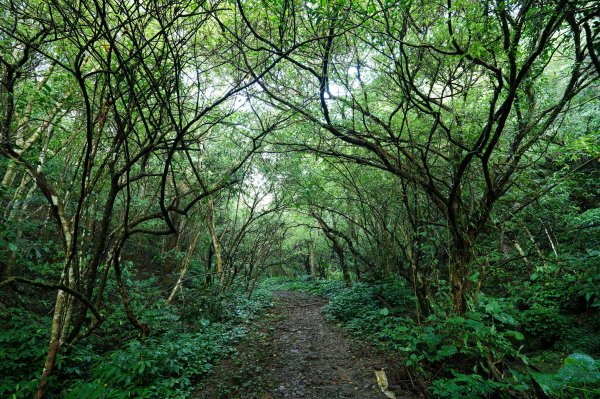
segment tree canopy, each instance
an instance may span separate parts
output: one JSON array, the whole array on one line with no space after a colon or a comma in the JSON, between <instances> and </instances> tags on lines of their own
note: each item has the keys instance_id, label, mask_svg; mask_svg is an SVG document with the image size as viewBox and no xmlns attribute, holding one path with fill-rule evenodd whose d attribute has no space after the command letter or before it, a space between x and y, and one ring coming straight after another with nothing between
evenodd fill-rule
<instances>
[{"instance_id":1,"label":"tree canopy","mask_svg":"<svg viewBox=\"0 0 600 399\"><path fill-rule=\"evenodd\" d=\"M567 0L330 1L252 0L169 1L59 0L0 0L0 160L2 217L0 225L1 310L24 308L21 293L42 291L32 313L53 312L47 326L49 341L35 384L35 398L58 394L52 383L60 357L105 328L113 308L123 305L123 316L142 337L153 333L153 326L140 316L139 297L130 290L149 276L158 277L153 287L166 304L176 304L190 284L218 302L233 291L251 297L257 283L267 276L306 274L314 279L339 275L348 288L355 282L401 279L412 296L415 321L423 322L442 312L449 317L466 317L484 296L510 298L514 287L559 291L569 286L572 303L583 302L585 310L598 303L598 263L600 127L600 5L593 1ZM497 381L504 379L504 370L490 359L489 371ZM552 287L533 288L541 278Z\"/></svg>"}]
</instances>

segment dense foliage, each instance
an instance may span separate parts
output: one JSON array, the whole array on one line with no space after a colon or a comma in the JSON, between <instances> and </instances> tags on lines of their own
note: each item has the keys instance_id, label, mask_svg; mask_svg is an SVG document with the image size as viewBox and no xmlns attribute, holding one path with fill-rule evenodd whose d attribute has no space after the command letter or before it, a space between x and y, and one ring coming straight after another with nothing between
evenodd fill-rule
<instances>
[{"instance_id":1,"label":"dense foliage","mask_svg":"<svg viewBox=\"0 0 600 399\"><path fill-rule=\"evenodd\" d=\"M112 313L106 320L102 330L87 338L85 342L68 349L57 360L57 374L48 397L74 398L177 398L188 397L194 389L198 389L201 378L206 376L218 360L230 354L234 343L247 334L253 320L257 318L270 303L268 291L262 290L256 293L255 299L249 300L245 297L215 298L213 294L197 292L184 303L175 307L160 300L147 302L154 293L151 287L157 283L153 278L143 283L134 283L132 295L139 305L135 312L146 322L153 333L148 337L140 337L124 322L126 318L121 307L106 309ZM14 398L30 398L37 387L37 375L43 364L43 357L47 346L45 326L49 321L48 317L38 316L29 310L8 307L2 315L7 325L0 334L2 362L0 366L0 396Z\"/></svg>"},{"instance_id":2,"label":"dense foliage","mask_svg":"<svg viewBox=\"0 0 600 399\"><path fill-rule=\"evenodd\" d=\"M331 296L326 314L358 335L369 337L397 356L414 389L438 397L594 397L598 388L600 277L600 4L590 0L317 1L267 0L163 1L67 0L0 0L0 395L49 397L184 397L240 333L245 320L261 310L254 298L278 276L305 276L290 286Z\"/></svg>"},{"instance_id":3,"label":"dense foliage","mask_svg":"<svg viewBox=\"0 0 600 399\"><path fill-rule=\"evenodd\" d=\"M402 378L418 392L425 383L429 393L437 398L524 397L539 395L540 390L550 397L563 398L593 398L600 394L600 350L597 346L597 331L600 326L597 318L585 328L576 326L574 317L552 308L538 309L538 317L532 317L531 312L520 312L511 302L512 298L496 298L480 296L477 306L463 317L451 314L440 308L420 323L416 322L411 304L415 299L402 281L392 280L382 283L360 283L346 289L341 282L276 279L265 282L280 289L299 290L327 296L331 301L322 309L329 319L341 325L354 335L371 340L384 351L398 355ZM549 348L546 343L545 351L540 351L540 337L555 335ZM556 324L556 319L562 319L564 324ZM542 330L541 336L531 329ZM595 357L583 352L592 352ZM566 307L568 300L561 303Z\"/></svg>"}]
</instances>

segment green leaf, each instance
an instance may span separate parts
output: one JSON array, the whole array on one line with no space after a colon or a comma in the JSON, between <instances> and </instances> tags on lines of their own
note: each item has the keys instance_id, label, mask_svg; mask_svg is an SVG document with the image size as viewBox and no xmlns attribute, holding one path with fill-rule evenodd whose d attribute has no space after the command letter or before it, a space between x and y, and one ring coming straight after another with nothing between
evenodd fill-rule
<instances>
[{"instance_id":1,"label":"green leaf","mask_svg":"<svg viewBox=\"0 0 600 399\"><path fill-rule=\"evenodd\" d=\"M481 273L477 272L473 274L469 277L469 280L472 282L478 282L480 274Z\"/></svg>"},{"instance_id":2,"label":"green leaf","mask_svg":"<svg viewBox=\"0 0 600 399\"><path fill-rule=\"evenodd\" d=\"M486 305L485 310L488 313L492 314L499 313L500 309L500 305L497 302L493 301L495 302L491 302Z\"/></svg>"},{"instance_id":3,"label":"green leaf","mask_svg":"<svg viewBox=\"0 0 600 399\"><path fill-rule=\"evenodd\" d=\"M448 357L457 353L458 353L458 349L453 345L445 345L440 348L440 349L437 353L437 354L440 358L447 357Z\"/></svg>"},{"instance_id":4,"label":"green leaf","mask_svg":"<svg viewBox=\"0 0 600 399\"><path fill-rule=\"evenodd\" d=\"M506 332L506 335L513 336L518 340L520 341L524 340L525 337L524 336L521 332L517 331L512 331L512 330Z\"/></svg>"},{"instance_id":5,"label":"green leaf","mask_svg":"<svg viewBox=\"0 0 600 399\"><path fill-rule=\"evenodd\" d=\"M380 315L383 316L387 316L389 315L389 311L388 308L382 308L379 312Z\"/></svg>"},{"instance_id":6,"label":"green leaf","mask_svg":"<svg viewBox=\"0 0 600 399\"><path fill-rule=\"evenodd\" d=\"M518 324L516 320L511 315L504 313L496 313L498 314L493 314L493 318L503 323L512 325L516 325Z\"/></svg>"},{"instance_id":7,"label":"green leaf","mask_svg":"<svg viewBox=\"0 0 600 399\"><path fill-rule=\"evenodd\" d=\"M17 245L14 244L14 243L10 243L9 242L8 247L11 251L16 252L18 249Z\"/></svg>"}]
</instances>

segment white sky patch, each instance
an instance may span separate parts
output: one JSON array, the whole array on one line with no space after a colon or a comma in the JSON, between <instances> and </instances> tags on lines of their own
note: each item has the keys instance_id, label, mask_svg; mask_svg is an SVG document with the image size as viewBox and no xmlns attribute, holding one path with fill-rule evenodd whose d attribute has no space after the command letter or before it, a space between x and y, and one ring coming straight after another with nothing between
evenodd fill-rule
<instances>
[{"instance_id":1,"label":"white sky patch","mask_svg":"<svg viewBox=\"0 0 600 399\"><path fill-rule=\"evenodd\" d=\"M336 97L347 96L350 94L348 90L342 85L338 84L334 82L330 82L329 86L329 90L332 95Z\"/></svg>"},{"instance_id":2,"label":"white sky patch","mask_svg":"<svg viewBox=\"0 0 600 399\"><path fill-rule=\"evenodd\" d=\"M258 197L259 199L256 207L258 211L260 211L268 208L275 199L274 194L270 190L270 183L268 178L262 173L256 170L252 170L248 182L250 189L249 195L247 195L247 201L252 203L254 198Z\"/></svg>"},{"instance_id":3,"label":"white sky patch","mask_svg":"<svg viewBox=\"0 0 600 399\"><path fill-rule=\"evenodd\" d=\"M242 94L244 93L239 93L232 97L234 102L233 107L237 110L243 111L248 113L252 112L252 108L249 100L247 96L248 95Z\"/></svg>"}]
</instances>

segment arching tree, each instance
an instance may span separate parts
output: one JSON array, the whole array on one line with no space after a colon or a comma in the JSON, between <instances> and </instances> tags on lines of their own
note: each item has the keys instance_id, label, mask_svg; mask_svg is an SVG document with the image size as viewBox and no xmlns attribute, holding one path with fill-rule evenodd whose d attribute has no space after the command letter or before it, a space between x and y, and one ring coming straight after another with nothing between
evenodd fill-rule
<instances>
[{"instance_id":1,"label":"arching tree","mask_svg":"<svg viewBox=\"0 0 600 399\"><path fill-rule=\"evenodd\" d=\"M594 85L598 78L589 46L585 46L583 24L590 19L583 15L594 5L584 2L484 2L419 2L353 3L333 2L294 8L289 2L278 3L275 14L280 16L276 23L284 28L276 29L238 3L238 9L252 34L246 41L248 46L272 55L280 54L291 46L281 38L294 38L294 43L312 38L314 44L286 56L286 63L260 79L263 100L274 107L293 110L312 126L318 138L302 144L309 150L386 171L400 177L409 187L427 196L437 211L427 223L443 224L449 240L447 261L455 311L462 313L466 308L476 242L486 226L495 203L508 191L524 166L535 162L535 153L543 150L546 140L556 134L565 110L576 105L576 96ZM252 74L252 66L241 64L239 68Z\"/></svg>"}]
</instances>

